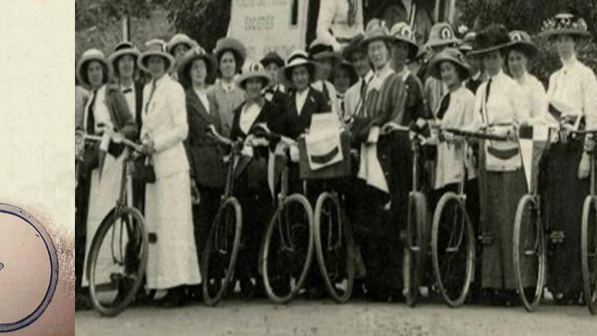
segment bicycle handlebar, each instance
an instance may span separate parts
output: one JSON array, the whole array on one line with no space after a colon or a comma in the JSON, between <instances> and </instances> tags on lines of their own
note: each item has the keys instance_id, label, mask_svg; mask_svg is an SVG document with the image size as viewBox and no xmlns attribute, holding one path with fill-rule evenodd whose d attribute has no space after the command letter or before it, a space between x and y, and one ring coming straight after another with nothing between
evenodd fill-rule
<instances>
[{"instance_id":1,"label":"bicycle handlebar","mask_svg":"<svg viewBox=\"0 0 597 336\"><path fill-rule=\"evenodd\" d=\"M508 141L508 137L506 136L494 134L483 132L464 130L455 128L445 128L440 130L451 133L456 135L471 138L500 141Z\"/></svg>"},{"instance_id":2,"label":"bicycle handlebar","mask_svg":"<svg viewBox=\"0 0 597 336\"><path fill-rule=\"evenodd\" d=\"M142 152L141 146L130 140L125 138L124 136L118 133L116 133L111 136L110 140L118 144L122 144L132 149L137 152ZM100 142L103 140L103 136L86 134L85 132L81 131L76 131L76 138L78 137L83 139L83 141L89 141Z\"/></svg>"}]
</instances>

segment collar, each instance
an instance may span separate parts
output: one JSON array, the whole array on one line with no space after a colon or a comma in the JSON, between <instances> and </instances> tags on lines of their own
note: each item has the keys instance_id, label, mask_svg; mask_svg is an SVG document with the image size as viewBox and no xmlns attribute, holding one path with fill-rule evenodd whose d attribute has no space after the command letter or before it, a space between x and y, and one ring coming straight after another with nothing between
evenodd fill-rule
<instances>
[{"instance_id":1,"label":"collar","mask_svg":"<svg viewBox=\"0 0 597 336\"><path fill-rule=\"evenodd\" d=\"M375 72L374 76L381 79L385 79L388 76L393 73L393 70L391 66L391 62L388 61L383 67Z\"/></svg>"},{"instance_id":2,"label":"collar","mask_svg":"<svg viewBox=\"0 0 597 336\"><path fill-rule=\"evenodd\" d=\"M477 73L471 77L471 80L476 81L478 81L481 77L482 74L481 71L477 71Z\"/></svg>"},{"instance_id":3,"label":"collar","mask_svg":"<svg viewBox=\"0 0 597 336\"><path fill-rule=\"evenodd\" d=\"M369 70L365 76L364 77L364 81L367 83L373 78L374 74L372 70Z\"/></svg>"},{"instance_id":4,"label":"collar","mask_svg":"<svg viewBox=\"0 0 597 336\"><path fill-rule=\"evenodd\" d=\"M229 92L233 90L235 87L235 83L236 82L232 81L229 83L227 83L223 81L221 81L221 85L223 89L225 92Z\"/></svg>"},{"instance_id":5,"label":"collar","mask_svg":"<svg viewBox=\"0 0 597 336\"><path fill-rule=\"evenodd\" d=\"M573 55L569 60L565 60L561 59L561 61L563 65L563 70L566 71L567 71L574 67L578 62L576 55Z\"/></svg>"},{"instance_id":6,"label":"collar","mask_svg":"<svg viewBox=\"0 0 597 336\"><path fill-rule=\"evenodd\" d=\"M502 69L500 69L497 74L493 76L489 76L491 80L495 81L496 80L504 76L505 76Z\"/></svg>"},{"instance_id":7,"label":"collar","mask_svg":"<svg viewBox=\"0 0 597 336\"><path fill-rule=\"evenodd\" d=\"M165 73L165 74L162 75L159 79L155 80L155 83L156 87L160 85L165 81L168 81L166 80L170 79L169 75Z\"/></svg>"},{"instance_id":8,"label":"collar","mask_svg":"<svg viewBox=\"0 0 597 336\"><path fill-rule=\"evenodd\" d=\"M407 66L404 66L403 70L399 73L398 74L402 79L404 82L410 74L410 71Z\"/></svg>"},{"instance_id":9,"label":"collar","mask_svg":"<svg viewBox=\"0 0 597 336\"><path fill-rule=\"evenodd\" d=\"M310 89L310 87L307 87L306 89L300 92L296 91L296 95L297 97L302 96L300 97L307 95Z\"/></svg>"}]
</instances>

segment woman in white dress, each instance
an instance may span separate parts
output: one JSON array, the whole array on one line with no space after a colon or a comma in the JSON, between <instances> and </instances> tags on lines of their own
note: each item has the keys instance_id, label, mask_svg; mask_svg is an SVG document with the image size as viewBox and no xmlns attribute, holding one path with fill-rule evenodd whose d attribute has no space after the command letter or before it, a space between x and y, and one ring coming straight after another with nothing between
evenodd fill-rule
<instances>
[{"instance_id":1,"label":"woman in white dress","mask_svg":"<svg viewBox=\"0 0 597 336\"><path fill-rule=\"evenodd\" d=\"M186 301L185 286L199 284L201 279L193 231L192 211L191 204L189 164L183 143L188 133L187 115L184 90L180 84L167 75L175 63L174 58L163 50L164 42L159 40L148 41L149 49L138 58L139 67L150 74L152 79L146 86L144 90L141 139L144 152L151 155L157 182L147 185L146 194L146 219L149 235L149 250L147 270L147 289L168 289L168 294L163 302L165 307L174 307L184 305Z\"/></svg>"}]
</instances>

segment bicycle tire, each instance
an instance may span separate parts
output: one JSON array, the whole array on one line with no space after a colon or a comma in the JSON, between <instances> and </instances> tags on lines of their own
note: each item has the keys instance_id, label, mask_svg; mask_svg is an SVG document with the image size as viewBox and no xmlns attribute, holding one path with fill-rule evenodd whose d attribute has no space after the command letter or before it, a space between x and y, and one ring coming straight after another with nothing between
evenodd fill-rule
<instances>
[{"instance_id":1,"label":"bicycle tire","mask_svg":"<svg viewBox=\"0 0 597 336\"><path fill-rule=\"evenodd\" d=\"M18 321L7 323L0 323L0 333L16 331L26 327L35 322L44 312L50 304L56 289L59 277L59 263L56 248L50 236L43 225L33 216L21 208L8 204L0 203L0 212L15 216L23 220L33 227L37 231L44 243L49 256L50 266L50 280L44 297L40 303L33 312Z\"/></svg>"},{"instance_id":2,"label":"bicycle tire","mask_svg":"<svg viewBox=\"0 0 597 336\"><path fill-rule=\"evenodd\" d=\"M291 301L302 287L308 275L310 269L313 256L314 245L313 230L313 212L309 202L302 194L294 194L285 198L281 205L278 208L271 220L266 231L263 248L262 247L261 265L263 281L266 293L269 299L273 302L280 304L285 304ZM305 259L301 269L300 274L293 289L292 287L289 292L281 295L274 290L273 285L273 278L274 274L270 274L268 266L269 262L269 253L272 248L272 239L283 210L288 207L292 203L297 203L304 211L306 215L308 228L308 244Z\"/></svg>"},{"instance_id":3,"label":"bicycle tire","mask_svg":"<svg viewBox=\"0 0 597 336\"><path fill-rule=\"evenodd\" d=\"M351 296L354 283L354 278L356 270L355 267L354 247L349 236L352 231L348 228L349 224L336 196L329 192L323 192L318 198L316 203L314 215L314 221L315 225L314 236L315 249L319 267L328 292L336 302L341 303L347 302ZM338 221L336 224L343 228L341 240L345 246L345 259L346 287L343 293L336 287L332 280L326 264L326 257L324 253L324 249L322 243L322 217L324 209L324 202L330 201L334 209L330 209L331 212L335 212L338 216Z\"/></svg>"},{"instance_id":4,"label":"bicycle tire","mask_svg":"<svg viewBox=\"0 0 597 336\"><path fill-rule=\"evenodd\" d=\"M239 201L234 197L228 197L225 201L219 208L210 231L202 256L202 268L203 296L205 303L210 306L214 306L224 297L233 278L240 245L242 230L242 210ZM228 263L224 270L224 276L221 280L220 287L215 294L210 293L209 283L210 281L210 265L213 264L212 256L212 252L214 245L215 234L218 233L219 225L223 215L229 206L233 211L233 218L235 223L234 228L234 236L232 241L233 245L230 254L230 258Z\"/></svg>"},{"instance_id":5,"label":"bicycle tire","mask_svg":"<svg viewBox=\"0 0 597 336\"><path fill-rule=\"evenodd\" d=\"M408 290L405 291L406 304L411 307L415 306L417 302L422 278L424 270L424 260L426 255L427 243L425 232L428 221L428 213L426 197L422 192L412 192L409 196L409 204L407 228L407 240L404 246L404 253L406 253L406 259L409 266L405 269L408 273L405 280L408 281Z\"/></svg>"},{"instance_id":6,"label":"bicycle tire","mask_svg":"<svg viewBox=\"0 0 597 336\"><path fill-rule=\"evenodd\" d=\"M90 300L94 309L102 316L111 317L116 316L126 309L135 298L144 278L148 256L148 235L143 217L137 209L129 207L123 207L118 214L114 209L106 216L100 225L93 238L89 253L88 263L86 272L89 280L89 292ZM131 289L122 299L112 305L106 305L101 302L96 286L96 280L95 271L101 247L109 231L123 215L130 216L134 219L133 223L138 223L138 225L133 224L135 235L140 240L141 246L138 257L138 266L133 275L132 284L129 284Z\"/></svg>"},{"instance_id":7,"label":"bicycle tire","mask_svg":"<svg viewBox=\"0 0 597 336\"><path fill-rule=\"evenodd\" d=\"M515 223L513 237L513 261L515 277L518 290L523 305L528 312L535 311L542 299L545 281L546 259L546 244L544 230L538 213L533 216L531 214L529 221L536 219L531 225L535 225L535 236L538 241L533 241L533 246L537 248L536 254L538 259L537 262L537 270L535 286L535 290L530 300L526 292L523 280L522 267L521 245L522 233L524 229L523 224L527 206L537 211L538 207L535 196L528 194L521 198L518 204L515 219Z\"/></svg>"},{"instance_id":8,"label":"bicycle tire","mask_svg":"<svg viewBox=\"0 0 597 336\"><path fill-rule=\"evenodd\" d=\"M432 227L431 247L432 251L432 262L435 278L441 295L444 301L449 307L453 308L461 306L465 301L468 295L475 271L475 238L472 226L464 204L459 196L452 192L446 192L440 199L434 213ZM454 298L450 296L446 287L447 282L442 273L440 250L440 227L443 214L449 202L456 202L458 210L462 212L466 227L461 230L462 238L466 239L465 272L463 281L458 287L457 293L458 295Z\"/></svg>"},{"instance_id":9,"label":"bicycle tire","mask_svg":"<svg viewBox=\"0 0 597 336\"><path fill-rule=\"evenodd\" d=\"M585 199L583 206L583 212L581 232L581 250L584 294L587 307L592 315L597 315L597 218L593 222L592 235L590 229L590 211L592 207L596 212L597 217L597 198L591 195ZM590 241L591 237L593 239L592 246Z\"/></svg>"}]
</instances>

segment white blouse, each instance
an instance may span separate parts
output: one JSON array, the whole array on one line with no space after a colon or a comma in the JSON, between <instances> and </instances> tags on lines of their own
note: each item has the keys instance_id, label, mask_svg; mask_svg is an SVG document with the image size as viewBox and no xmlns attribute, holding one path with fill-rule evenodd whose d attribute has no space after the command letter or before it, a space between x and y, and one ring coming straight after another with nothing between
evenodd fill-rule
<instances>
[{"instance_id":1,"label":"white blouse","mask_svg":"<svg viewBox=\"0 0 597 336\"><path fill-rule=\"evenodd\" d=\"M500 70L498 74L489 78L487 82L482 83L476 93L475 111L481 115L481 123L487 126L492 125L496 133L506 135L506 130L510 129L513 122L528 122L530 118L530 111L528 101L524 94L520 85L510 77L506 75ZM511 171L519 169L521 165L520 155L516 155L511 158L506 160L498 159L496 156L488 154L486 164L486 169L490 171ZM504 142L498 141L486 141L485 151L487 153L490 147L501 151L514 150L518 148L518 144L513 141ZM486 101L487 87L490 84L489 96Z\"/></svg>"},{"instance_id":2,"label":"white blouse","mask_svg":"<svg viewBox=\"0 0 597 336\"><path fill-rule=\"evenodd\" d=\"M597 128L597 81L593 71L573 57L570 61L563 61L563 67L550 76L549 87L547 95L550 101L554 100L563 102L573 107L576 113L580 113L585 116L585 120L587 129L593 129Z\"/></svg>"},{"instance_id":3,"label":"white blouse","mask_svg":"<svg viewBox=\"0 0 597 336\"><path fill-rule=\"evenodd\" d=\"M197 95L203 105L205 109L208 114L210 113L210 106L206 91L205 90L201 90L193 89L194 91Z\"/></svg>"},{"instance_id":4,"label":"white blouse","mask_svg":"<svg viewBox=\"0 0 597 336\"><path fill-rule=\"evenodd\" d=\"M548 101L545 89L538 79L527 72L525 72L521 77L516 79L516 80L522 88L528 100L530 111L530 116L534 122L543 123L547 122L551 118L548 113Z\"/></svg>"},{"instance_id":5,"label":"white blouse","mask_svg":"<svg viewBox=\"0 0 597 336\"><path fill-rule=\"evenodd\" d=\"M466 163L468 178L471 179L476 176L472 154L469 150L464 154L462 150L463 143L455 143L439 142L437 146L437 159L434 186L435 189L439 189L449 184L461 182L462 178L464 163ZM480 122L480 115L475 112L475 95L463 85L455 91L450 94L450 103L440 122L441 128L473 129L477 127Z\"/></svg>"},{"instance_id":6,"label":"white blouse","mask_svg":"<svg viewBox=\"0 0 597 336\"><path fill-rule=\"evenodd\" d=\"M317 37L331 44L337 52L341 49L340 44L335 38L351 38L364 32L363 13L363 8L362 0L326 0L320 2L320 5L317 24ZM349 1L355 1L356 11L355 21L353 25L349 27L348 23Z\"/></svg>"},{"instance_id":7,"label":"white blouse","mask_svg":"<svg viewBox=\"0 0 597 336\"><path fill-rule=\"evenodd\" d=\"M95 125L94 126L96 132L99 130L97 126L102 124L113 129L114 127L106 101L106 85L103 85L96 93L97 96L95 102L93 98L93 91L91 92L86 104L83 122L83 129L87 130L88 113L91 103L94 101L94 106L93 108Z\"/></svg>"},{"instance_id":8,"label":"white blouse","mask_svg":"<svg viewBox=\"0 0 597 336\"><path fill-rule=\"evenodd\" d=\"M243 133L248 134L251 128L255 121L258 117L262 109L262 107L257 104L253 103L247 103L242 107L239 122L239 126Z\"/></svg>"}]
</instances>

